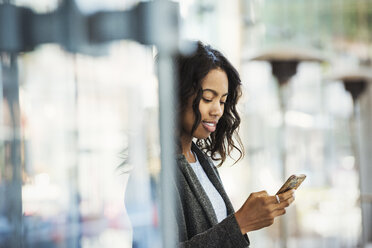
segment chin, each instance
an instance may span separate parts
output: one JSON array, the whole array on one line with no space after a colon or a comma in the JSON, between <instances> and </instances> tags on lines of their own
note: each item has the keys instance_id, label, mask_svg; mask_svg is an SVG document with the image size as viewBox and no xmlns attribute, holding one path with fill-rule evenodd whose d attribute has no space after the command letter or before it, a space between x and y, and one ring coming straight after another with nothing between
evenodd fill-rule
<instances>
[{"instance_id":1,"label":"chin","mask_svg":"<svg viewBox=\"0 0 372 248\"><path fill-rule=\"evenodd\" d=\"M196 138L199 139L207 139L210 135L212 133L207 132L209 133L199 133L193 136Z\"/></svg>"}]
</instances>

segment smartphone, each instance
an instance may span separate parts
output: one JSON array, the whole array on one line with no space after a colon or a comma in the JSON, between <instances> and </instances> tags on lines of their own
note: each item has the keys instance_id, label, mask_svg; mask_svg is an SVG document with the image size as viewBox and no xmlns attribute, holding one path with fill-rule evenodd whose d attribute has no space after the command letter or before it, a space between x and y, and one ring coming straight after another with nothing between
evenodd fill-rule
<instances>
[{"instance_id":1,"label":"smartphone","mask_svg":"<svg viewBox=\"0 0 372 248\"><path fill-rule=\"evenodd\" d=\"M305 180L306 176L307 175L302 174L298 174L296 175L291 175L279 190L276 194L277 195L285 192L292 189L297 189L304 180Z\"/></svg>"}]
</instances>

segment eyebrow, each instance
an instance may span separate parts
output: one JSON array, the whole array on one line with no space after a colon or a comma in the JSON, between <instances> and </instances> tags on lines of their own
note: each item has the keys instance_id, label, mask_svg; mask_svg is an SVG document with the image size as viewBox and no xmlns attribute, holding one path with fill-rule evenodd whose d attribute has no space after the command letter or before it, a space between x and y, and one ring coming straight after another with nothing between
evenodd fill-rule
<instances>
[{"instance_id":1,"label":"eyebrow","mask_svg":"<svg viewBox=\"0 0 372 248\"><path fill-rule=\"evenodd\" d=\"M218 96L218 92L212 89L207 89L209 88L205 89L202 89L203 94L205 91L209 91L213 93L214 96ZM227 93L226 93L221 96L223 97L228 95L228 93Z\"/></svg>"}]
</instances>

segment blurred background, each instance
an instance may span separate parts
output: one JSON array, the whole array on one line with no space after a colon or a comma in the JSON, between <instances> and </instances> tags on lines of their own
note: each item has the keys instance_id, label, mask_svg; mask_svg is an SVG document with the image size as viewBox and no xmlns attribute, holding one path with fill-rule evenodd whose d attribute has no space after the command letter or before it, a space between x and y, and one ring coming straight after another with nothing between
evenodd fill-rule
<instances>
[{"instance_id":1,"label":"blurred background","mask_svg":"<svg viewBox=\"0 0 372 248\"><path fill-rule=\"evenodd\" d=\"M242 121L240 132L245 148L246 158L234 165L233 159L226 162L219 170L226 189L237 211L251 192L265 190L270 194L275 194L287 177L293 174L306 174L307 178L296 193L296 202L272 226L249 234L252 247L372 247L372 187L371 174L372 88L367 85L371 82L372 44L372 0L229 0L179 0L180 40L200 40L223 52L240 72L244 91L239 105ZM158 79L154 62L157 47L142 45L132 39L105 43L100 56L69 52L57 44L44 44L32 50L14 55L5 52L1 53L0 85L3 89L0 94L0 247L17 247L10 244L16 228L21 229L22 247L161 247L161 230L159 220L159 181L161 168L159 130ZM139 0L76 0L78 8L86 15L101 11L125 11L137 5ZM10 2L18 6L30 8L36 13L46 13L56 10L63 0L15 0ZM8 89L9 77L18 77L18 109L12 105L12 91ZM23 212L20 220L15 217L18 210ZM14 170L14 164L19 164L19 170ZM13 125L17 116L19 125Z\"/></svg>"}]
</instances>

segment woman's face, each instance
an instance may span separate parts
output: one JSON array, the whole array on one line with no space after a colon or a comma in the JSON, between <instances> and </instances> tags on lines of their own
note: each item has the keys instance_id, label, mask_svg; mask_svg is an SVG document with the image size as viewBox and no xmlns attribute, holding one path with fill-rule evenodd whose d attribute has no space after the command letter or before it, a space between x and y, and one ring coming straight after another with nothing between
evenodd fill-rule
<instances>
[{"instance_id":1,"label":"woman's face","mask_svg":"<svg viewBox=\"0 0 372 248\"><path fill-rule=\"evenodd\" d=\"M210 71L203 80L201 85L202 89L202 97L199 104L199 109L201 116L201 121L192 135L194 137L199 139L203 139L208 138L211 133L215 131L218 121L222 117L224 110L224 105L226 101L228 92L228 79L226 74L223 70L218 68ZM192 103L195 98L190 98L188 104L188 105L182 119L182 133L185 135L190 135L195 120L195 116L192 107Z\"/></svg>"}]
</instances>

